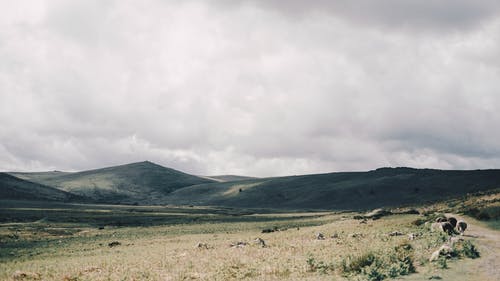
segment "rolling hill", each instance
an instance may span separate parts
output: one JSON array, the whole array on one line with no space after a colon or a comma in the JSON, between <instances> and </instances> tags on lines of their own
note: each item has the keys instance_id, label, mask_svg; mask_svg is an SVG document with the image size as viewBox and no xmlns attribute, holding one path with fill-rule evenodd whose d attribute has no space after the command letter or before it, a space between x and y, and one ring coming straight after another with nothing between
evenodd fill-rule
<instances>
[{"instance_id":1,"label":"rolling hill","mask_svg":"<svg viewBox=\"0 0 500 281\"><path fill-rule=\"evenodd\" d=\"M73 194L87 197L98 203L133 204L207 205L240 208L313 209L350 210L370 209L380 207L421 203L457 197L470 193L500 188L500 170L473 170L469 171L402 168L383 168L366 172L347 172L268 178L255 178L236 176L224 176L202 177L191 175L146 161L137 163L73 173L58 172L30 173L10 173L20 179L37 183L48 188L48 186ZM61 200L63 194L55 194L53 200ZM42 198L51 198L49 193ZM27 194L19 197L29 197ZM63 193L68 198L68 193Z\"/></svg>"},{"instance_id":2,"label":"rolling hill","mask_svg":"<svg viewBox=\"0 0 500 281\"><path fill-rule=\"evenodd\" d=\"M211 205L220 206L252 208L313 209L326 209L349 210L369 209L378 207L420 203L462 196L468 193L493 189L500 187L500 170L448 171L443 170L400 168L382 168L373 171L365 172L347 172L311 175L256 179L233 182L212 183L187 187L178 190L168 195L167 202L173 204Z\"/></svg>"},{"instance_id":3,"label":"rolling hill","mask_svg":"<svg viewBox=\"0 0 500 281\"><path fill-rule=\"evenodd\" d=\"M38 173L10 173L11 175L56 188L67 192L92 198L95 202L112 203L162 204L165 196L171 192L184 187L194 185L215 182L211 180L191 175L155 164L150 161L141 162L105 168L73 173L54 172Z\"/></svg>"},{"instance_id":4,"label":"rolling hill","mask_svg":"<svg viewBox=\"0 0 500 281\"><path fill-rule=\"evenodd\" d=\"M23 200L46 201L82 202L89 201L87 198L56 189L54 188L24 180L5 173L0 173L0 199L15 200Z\"/></svg>"},{"instance_id":5,"label":"rolling hill","mask_svg":"<svg viewBox=\"0 0 500 281\"><path fill-rule=\"evenodd\" d=\"M258 178L252 177L243 176L235 175L217 175L215 176L210 176L206 177L206 178L219 182L225 182L240 181L245 180L256 179Z\"/></svg>"}]
</instances>

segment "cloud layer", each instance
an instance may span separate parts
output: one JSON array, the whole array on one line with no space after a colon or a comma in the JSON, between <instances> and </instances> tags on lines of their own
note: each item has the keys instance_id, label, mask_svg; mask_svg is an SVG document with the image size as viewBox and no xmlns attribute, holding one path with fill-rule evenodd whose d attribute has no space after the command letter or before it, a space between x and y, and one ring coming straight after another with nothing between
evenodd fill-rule
<instances>
[{"instance_id":1,"label":"cloud layer","mask_svg":"<svg viewBox=\"0 0 500 281\"><path fill-rule=\"evenodd\" d=\"M498 1L397 1L316 1L311 5L304 1L222 1L215 1L50 1L1 3L0 8L0 170L79 170L148 159L157 163L197 174L241 174L263 176L371 169L383 166L405 166L453 169L498 168L500 164L500 134L496 128L500 123L500 21Z\"/></svg>"}]
</instances>

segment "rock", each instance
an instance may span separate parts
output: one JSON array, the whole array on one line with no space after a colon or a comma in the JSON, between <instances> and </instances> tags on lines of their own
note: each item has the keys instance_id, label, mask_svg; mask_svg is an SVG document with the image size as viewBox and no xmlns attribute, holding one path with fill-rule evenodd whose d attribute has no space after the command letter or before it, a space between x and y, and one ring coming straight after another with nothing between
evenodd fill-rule
<instances>
[{"instance_id":1,"label":"rock","mask_svg":"<svg viewBox=\"0 0 500 281\"><path fill-rule=\"evenodd\" d=\"M90 266L83 269L85 270L82 270L86 273L97 272L101 272L102 270L102 268L94 266Z\"/></svg>"},{"instance_id":2,"label":"rock","mask_svg":"<svg viewBox=\"0 0 500 281\"><path fill-rule=\"evenodd\" d=\"M240 241L230 244L230 247L235 248L242 248L248 245L248 243Z\"/></svg>"},{"instance_id":3,"label":"rock","mask_svg":"<svg viewBox=\"0 0 500 281\"><path fill-rule=\"evenodd\" d=\"M255 243L259 245L263 248L267 247L267 246L264 240L260 238L256 238L255 241Z\"/></svg>"},{"instance_id":4,"label":"rock","mask_svg":"<svg viewBox=\"0 0 500 281\"><path fill-rule=\"evenodd\" d=\"M438 260L440 256L444 256L447 258L451 258L451 254L453 253L453 249L449 246L450 245L444 244L439 249L432 253L430 258L429 261L434 261Z\"/></svg>"},{"instance_id":5,"label":"rock","mask_svg":"<svg viewBox=\"0 0 500 281\"><path fill-rule=\"evenodd\" d=\"M442 231L441 223L439 222L435 222L431 224L430 227L431 231Z\"/></svg>"},{"instance_id":6,"label":"rock","mask_svg":"<svg viewBox=\"0 0 500 281\"><path fill-rule=\"evenodd\" d=\"M196 245L196 248L203 249L207 249L209 248L207 244L205 243L198 242Z\"/></svg>"},{"instance_id":7,"label":"rock","mask_svg":"<svg viewBox=\"0 0 500 281\"><path fill-rule=\"evenodd\" d=\"M324 240L325 238L323 234L321 233L317 233L316 238L318 240Z\"/></svg>"},{"instance_id":8,"label":"rock","mask_svg":"<svg viewBox=\"0 0 500 281\"><path fill-rule=\"evenodd\" d=\"M353 233L349 235L349 237L354 238L363 237L363 234L361 233Z\"/></svg>"},{"instance_id":9,"label":"rock","mask_svg":"<svg viewBox=\"0 0 500 281\"><path fill-rule=\"evenodd\" d=\"M331 238L335 238L333 239L339 238L339 237L338 233L333 233L335 234L331 235Z\"/></svg>"},{"instance_id":10,"label":"rock","mask_svg":"<svg viewBox=\"0 0 500 281\"><path fill-rule=\"evenodd\" d=\"M398 231L394 231L392 232L387 235L392 236L400 236L404 234Z\"/></svg>"},{"instance_id":11,"label":"rock","mask_svg":"<svg viewBox=\"0 0 500 281\"><path fill-rule=\"evenodd\" d=\"M115 247L121 245L121 243L117 241L114 241L107 244L109 245L107 246L111 247Z\"/></svg>"},{"instance_id":12,"label":"rock","mask_svg":"<svg viewBox=\"0 0 500 281\"><path fill-rule=\"evenodd\" d=\"M411 234L408 234L408 239L411 240L415 240L417 236L417 235L413 233L409 233Z\"/></svg>"},{"instance_id":13,"label":"rock","mask_svg":"<svg viewBox=\"0 0 500 281\"><path fill-rule=\"evenodd\" d=\"M15 280L27 280L25 279L34 280L39 280L41 279L41 275L39 273L25 272L18 270L12 274L12 279Z\"/></svg>"},{"instance_id":14,"label":"rock","mask_svg":"<svg viewBox=\"0 0 500 281\"><path fill-rule=\"evenodd\" d=\"M264 229L260 232L263 233L271 233L276 231L273 229Z\"/></svg>"}]
</instances>

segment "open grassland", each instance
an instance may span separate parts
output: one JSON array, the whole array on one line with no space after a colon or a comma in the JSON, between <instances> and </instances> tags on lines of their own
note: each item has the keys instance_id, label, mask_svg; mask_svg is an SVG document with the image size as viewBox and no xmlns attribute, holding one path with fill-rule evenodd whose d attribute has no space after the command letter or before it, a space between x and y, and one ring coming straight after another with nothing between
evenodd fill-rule
<instances>
[{"instance_id":1,"label":"open grassland","mask_svg":"<svg viewBox=\"0 0 500 281\"><path fill-rule=\"evenodd\" d=\"M0 214L4 221L0 224L0 280L246 280L380 280L395 277L410 280L418 280L443 278L449 280L497 280L498 231L487 229L483 223L467 217L470 229L464 238L478 247L481 257L474 259L468 258L463 243L456 246L456 255L452 259L429 262L429 256L449 238L440 232L431 230L426 221L432 221L435 213L448 211L449 203L437 204L418 209L426 215L399 213L385 216L379 219L363 219L360 214L331 212L274 213L267 210L250 210L192 207L141 207L131 206L47 204L39 203L1 202ZM257 242L256 238L264 239L266 247ZM318 232L324 234L324 239L317 239ZM269 233L261 233L263 229L276 230ZM410 233L415 234L415 240L407 238ZM9 221L4 218L18 218Z\"/></svg>"}]
</instances>

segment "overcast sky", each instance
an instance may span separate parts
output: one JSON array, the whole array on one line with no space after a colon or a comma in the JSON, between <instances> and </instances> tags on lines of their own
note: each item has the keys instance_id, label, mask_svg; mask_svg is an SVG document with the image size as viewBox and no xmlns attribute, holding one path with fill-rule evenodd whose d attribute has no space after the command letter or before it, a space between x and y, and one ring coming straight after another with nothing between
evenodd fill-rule
<instances>
[{"instance_id":1,"label":"overcast sky","mask_svg":"<svg viewBox=\"0 0 500 281\"><path fill-rule=\"evenodd\" d=\"M102 1L6 1L0 0L0 171L80 170L146 160L194 174L235 174L267 176L373 169L384 166L402 166L455 169L500 168L500 0L392 0L286 1L272 0L250 1Z\"/></svg>"}]
</instances>

